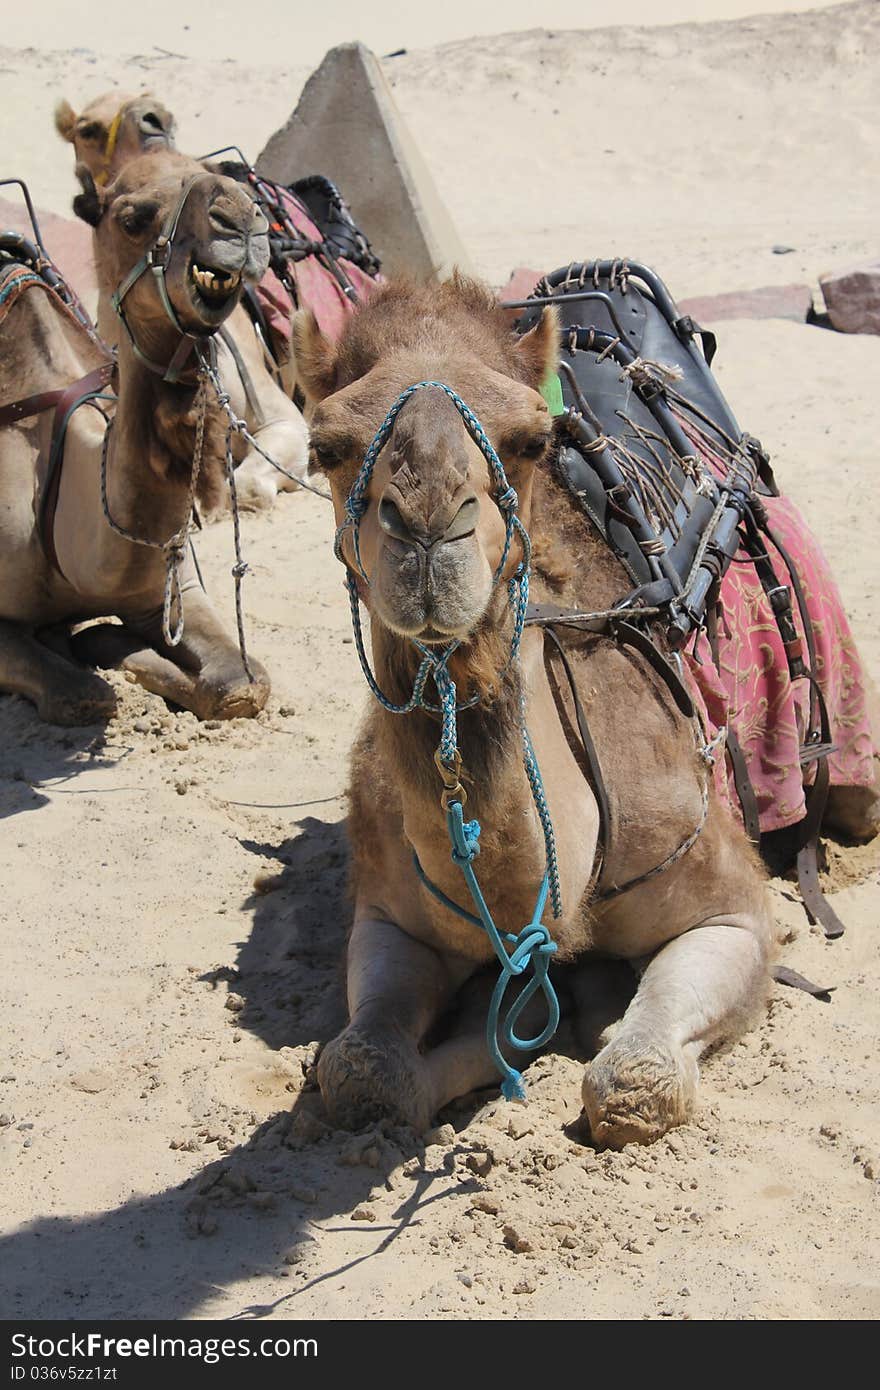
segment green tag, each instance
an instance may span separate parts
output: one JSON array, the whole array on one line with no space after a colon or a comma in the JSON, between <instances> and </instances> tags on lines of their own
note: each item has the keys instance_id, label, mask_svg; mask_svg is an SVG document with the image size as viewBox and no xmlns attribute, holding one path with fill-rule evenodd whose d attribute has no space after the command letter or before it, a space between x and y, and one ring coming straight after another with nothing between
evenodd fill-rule
<instances>
[{"instance_id":1,"label":"green tag","mask_svg":"<svg viewBox=\"0 0 880 1390\"><path fill-rule=\"evenodd\" d=\"M565 410L560 379L557 373L551 372L544 381L539 389L541 394L547 403L551 416L560 416L564 414Z\"/></svg>"}]
</instances>

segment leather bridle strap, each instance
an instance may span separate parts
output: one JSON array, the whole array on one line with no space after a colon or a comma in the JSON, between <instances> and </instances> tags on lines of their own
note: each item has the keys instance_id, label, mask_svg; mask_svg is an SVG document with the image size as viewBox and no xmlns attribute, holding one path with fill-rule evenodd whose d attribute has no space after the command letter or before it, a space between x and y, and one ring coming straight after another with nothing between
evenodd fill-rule
<instances>
[{"instance_id":1,"label":"leather bridle strap","mask_svg":"<svg viewBox=\"0 0 880 1390\"><path fill-rule=\"evenodd\" d=\"M178 381L184 366L197 344L209 338L211 334L194 334L182 326L169 296L165 277L173 251L173 241L187 199L196 182L209 175L201 172L191 177L183 186L178 202L168 215L157 239L125 277L111 298L111 303L125 329L137 359L166 382L172 384ZM124 299L134 285L148 270L153 273L166 316L181 336L181 340L169 364L161 364L148 357L139 346L122 307Z\"/></svg>"}]
</instances>

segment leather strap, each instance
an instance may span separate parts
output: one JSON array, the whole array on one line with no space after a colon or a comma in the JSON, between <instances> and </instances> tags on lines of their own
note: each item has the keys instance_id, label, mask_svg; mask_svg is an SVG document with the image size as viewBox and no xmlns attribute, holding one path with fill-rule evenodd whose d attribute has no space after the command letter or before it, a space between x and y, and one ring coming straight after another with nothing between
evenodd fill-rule
<instances>
[{"instance_id":1,"label":"leather strap","mask_svg":"<svg viewBox=\"0 0 880 1390\"><path fill-rule=\"evenodd\" d=\"M815 984L805 977L789 967L782 965L776 965L772 973L774 980L781 984L801 990L824 1002L830 1002L830 995L836 987L832 986L821 987Z\"/></svg>"},{"instance_id":2,"label":"leather strap","mask_svg":"<svg viewBox=\"0 0 880 1390\"><path fill-rule=\"evenodd\" d=\"M757 801L748 771L746 760L740 743L731 725L728 723L726 735L726 750L733 774L734 784L740 804L746 834L753 845L758 846L760 842L760 820Z\"/></svg>"},{"instance_id":3,"label":"leather strap","mask_svg":"<svg viewBox=\"0 0 880 1390\"><path fill-rule=\"evenodd\" d=\"M573 671L565 651L552 627L546 625L543 629L545 640L551 641L561 662L569 684L579 733L587 766L589 778L597 804L599 817L599 829L597 847L597 859L600 866L594 887L598 890L601 868L611 841L611 810L598 756L579 695Z\"/></svg>"},{"instance_id":4,"label":"leather strap","mask_svg":"<svg viewBox=\"0 0 880 1390\"><path fill-rule=\"evenodd\" d=\"M54 406L55 410L46 476L38 509L37 529L46 557L59 574L63 574L54 545L54 523L62 471L67 427L71 416L79 406L90 401L109 385L116 364L107 362L65 388L29 398L29 402L44 400L46 402L25 413L37 414ZM25 418L24 411L17 418Z\"/></svg>"}]
</instances>

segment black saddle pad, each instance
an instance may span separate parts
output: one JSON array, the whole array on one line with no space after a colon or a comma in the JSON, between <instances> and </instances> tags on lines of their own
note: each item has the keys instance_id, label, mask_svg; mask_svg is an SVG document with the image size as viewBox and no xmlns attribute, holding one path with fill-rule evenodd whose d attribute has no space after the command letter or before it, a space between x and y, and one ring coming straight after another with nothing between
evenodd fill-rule
<instances>
[{"instance_id":1,"label":"black saddle pad","mask_svg":"<svg viewBox=\"0 0 880 1390\"><path fill-rule=\"evenodd\" d=\"M598 453L563 429L559 457L560 472L595 525L621 559L636 586L656 585L662 573L675 591L687 583L724 489L705 462L710 455L723 465L743 452L744 437L709 368L715 340L678 311L665 285L653 271L635 262L609 260L574 264L547 275L536 288L519 321L520 332L531 328L548 299L557 305L561 323L561 387L564 410L580 415L592 436L605 440L604 462L618 465L623 477L614 482ZM725 561L737 547L730 525L724 531ZM756 463L752 459L750 489L756 482ZM705 352L696 343L702 334Z\"/></svg>"}]
</instances>

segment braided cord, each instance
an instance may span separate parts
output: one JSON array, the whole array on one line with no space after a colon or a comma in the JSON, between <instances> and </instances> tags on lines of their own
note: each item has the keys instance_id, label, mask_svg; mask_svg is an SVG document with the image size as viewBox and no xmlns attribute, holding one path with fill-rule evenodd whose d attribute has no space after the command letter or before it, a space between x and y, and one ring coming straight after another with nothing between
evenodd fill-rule
<instances>
[{"instance_id":1,"label":"braided cord","mask_svg":"<svg viewBox=\"0 0 880 1390\"><path fill-rule=\"evenodd\" d=\"M171 647L177 646L182 639L184 628L182 589L180 576L192 527L196 490L202 461L207 404L207 379L202 375L197 392L198 413L196 423L195 443L189 484L187 506L183 521L177 531L165 541L157 541L134 534L116 522L109 508L107 481L109 448L113 421L108 424L102 444L100 481L102 510L111 529L127 541L145 547L163 551L166 559L166 575L163 600L162 629L163 640ZM171 617L174 607L178 613L173 628Z\"/></svg>"}]
</instances>

